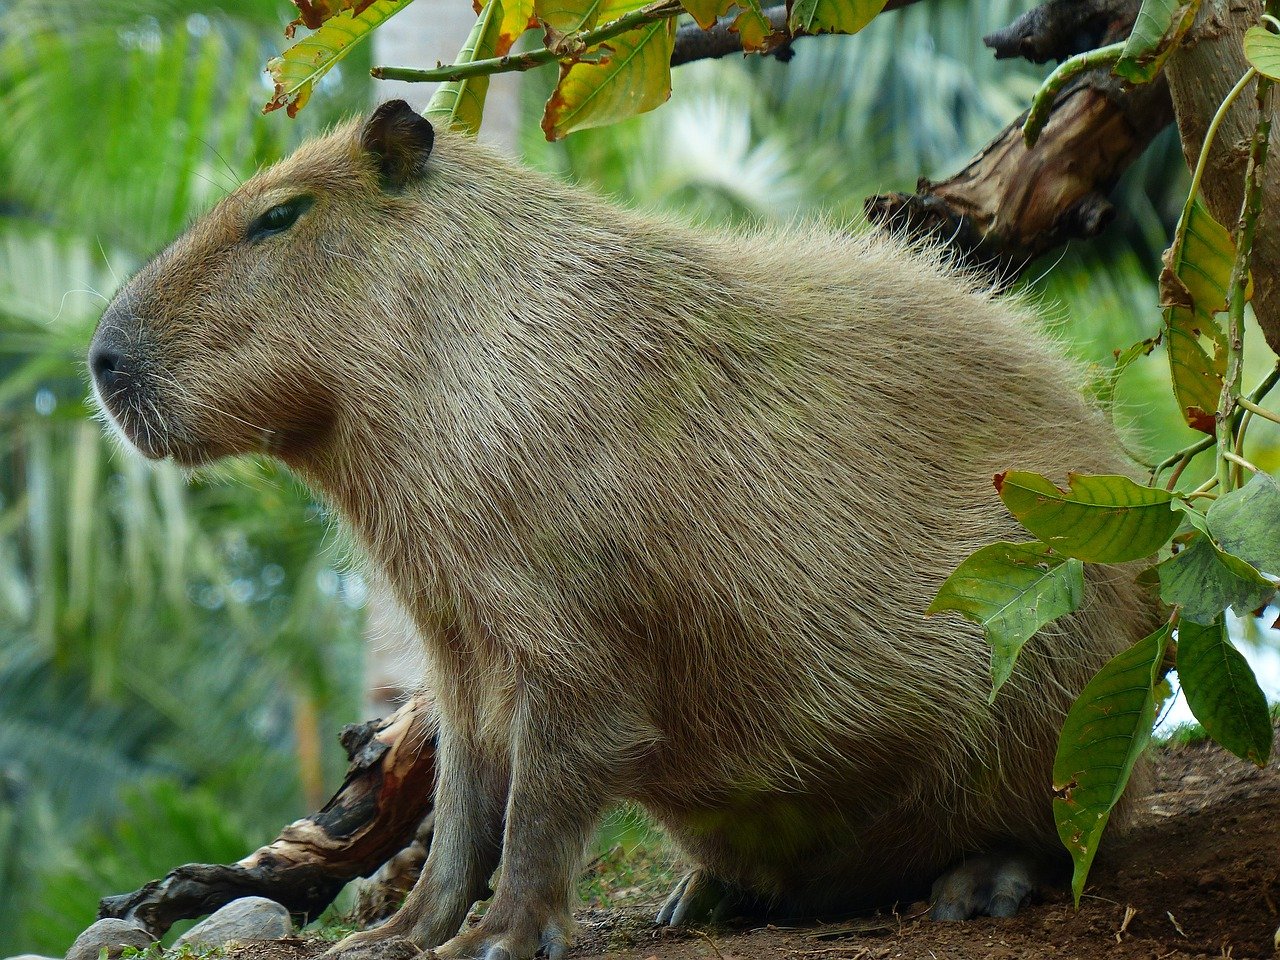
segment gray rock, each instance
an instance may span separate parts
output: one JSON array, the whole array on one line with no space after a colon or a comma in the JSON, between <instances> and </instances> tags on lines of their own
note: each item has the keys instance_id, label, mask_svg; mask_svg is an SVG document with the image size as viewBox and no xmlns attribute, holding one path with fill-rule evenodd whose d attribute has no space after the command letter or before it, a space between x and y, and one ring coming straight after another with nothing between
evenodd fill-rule
<instances>
[{"instance_id":1,"label":"gray rock","mask_svg":"<svg viewBox=\"0 0 1280 960\"><path fill-rule=\"evenodd\" d=\"M66 955L66 960L98 960L102 950L106 948L108 960L117 960L125 947L143 949L155 942L155 938L139 924L121 919L107 918L96 921L79 935Z\"/></svg>"},{"instance_id":2,"label":"gray rock","mask_svg":"<svg viewBox=\"0 0 1280 960\"><path fill-rule=\"evenodd\" d=\"M174 942L174 948L188 944L192 945L221 946L229 942L278 939L292 934L294 929L290 916L286 908L272 900L260 897L245 897L229 903L193 927Z\"/></svg>"},{"instance_id":3,"label":"gray rock","mask_svg":"<svg viewBox=\"0 0 1280 960\"><path fill-rule=\"evenodd\" d=\"M55 960L55 958L51 958L35 954L21 954L5 958L5 960Z\"/></svg>"}]
</instances>

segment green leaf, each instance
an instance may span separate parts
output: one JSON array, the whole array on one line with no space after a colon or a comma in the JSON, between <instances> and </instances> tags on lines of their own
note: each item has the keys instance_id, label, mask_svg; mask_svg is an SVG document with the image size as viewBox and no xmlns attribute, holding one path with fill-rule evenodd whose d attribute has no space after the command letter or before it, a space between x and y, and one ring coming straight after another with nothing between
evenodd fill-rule
<instances>
[{"instance_id":1,"label":"green leaf","mask_svg":"<svg viewBox=\"0 0 1280 960\"><path fill-rule=\"evenodd\" d=\"M1214 624L1203 626L1183 621L1178 628L1177 667L1179 678L1191 711L1213 740L1243 759L1264 767L1272 750L1273 731L1266 699L1248 663L1230 641L1225 625L1225 618L1220 617Z\"/></svg>"},{"instance_id":2,"label":"green leaf","mask_svg":"<svg viewBox=\"0 0 1280 960\"><path fill-rule=\"evenodd\" d=\"M793 34L837 33L856 34L881 12L887 0L793 0L789 5L788 24Z\"/></svg>"},{"instance_id":3,"label":"green leaf","mask_svg":"<svg viewBox=\"0 0 1280 960\"><path fill-rule=\"evenodd\" d=\"M608 4L606 0L534 0L534 16L549 29L553 35L565 35L580 31L589 30L614 17L604 17L602 12Z\"/></svg>"},{"instance_id":4,"label":"green leaf","mask_svg":"<svg viewBox=\"0 0 1280 960\"><path fill-rule=\"evenodd\" d=\"M735 19L730 29L741 37L744 52L763 52L772 49L787 39L785 31L775 29L773 23L765 13L759 0L737 0L737 5L741 11Z\"/></svg>"},{"instance_id":5,"label":"green leaf","mask_svg":"<svg viewBox=\"0 0 1280 960\"><path fill-rule=\"evenodd\" d=\"M1157 566L1161 584L1161 600L1181 607L1183 619L1205 626L1216 623L1225 608L1231 607L1241 617L1266 604L1275 593L1275 587L1247 563L1222 551L1206 536L1198 533L1183 550Z\"/></svg>"},{"instance_id":6,"label":"green leaf","mask_svg":"<svg viewBox=\"0 0 1280 960\"><path fill-rule=\"evenodd\" d=\"M1133 83L1145 83L1153 79L1193 23L1201 0L1143 0L1133 29L1126 43L1123 55L1113 69L1116 74Z\"/></svg>"},{"instance_id":7,"label":"green leaf","mask_svg":"<svg viewBox=\"0 0 1280 960\"><path fill-rule=\"evenodd\" d=\"M1111 811L1122 795L1137 760L1148 741L1156 714L1155 685L1169 636L1168 624L1109 661L1083 689L1065 720L1053 769L1054 814L1059 836L1074 861L1073 892L1077 904Z\"/></svg>"},{"instance_id":8,"label":"green leaf","mask_svg":"<svg viewBox=\"0 0 1280 960\"><path fill-rule=\"evenodd\" d=\"M413 0L375 0L354 16L350 10L332 16L316 32L290 47L280 56L270 60L266 68L274 82L274 92L263 108L264 113L284 107L291 118L307 104L316 82L374 30L409 4Z\"/></svg>"},{"instance_id":9,"label":"green leaf","mask_svg":"<svg viewBox=\"0 0 1280 960\"><path fill-rule=\"evenodd\" d=\"M1141 486L1124 476L1068 474L1068 489L1063 491L1041 475L1020 471L1009 471L995 476L996 488L1009 510L1034 535L1060 553L1093 563L1118 563L1148 557L1164 545L1177 528L1181 516L1170 506L1174 495L1164 490Z\"/></svg>"},{"instance_id":10,"label":"green leaf","mask_svg":"<svg viewBox=\"0 0 1280 960\"><path fill-rule=\"evenodd\" d=\"M476 136L480 128L489 81L488 75L441 83L430 100L424 115L431 120ZM478 17L464 45L453 62L459 65L499 55L498 48L505 20L503 0L488 0Z\"/></svg>"},{"instance_id":11,"label":"green leaf","mask_svg":"<svg viewBox=\"0 0 1280 960\"><path fill-rule=\"evenodd\" d=\"M1011 674L1021 647L1044 625L1077 609L1083 597L1083 564L1078 560L1061 556L1042 543L997 542L982 548L965 560L946 580L926 612L932 614L952 609L981 626L992 649L991 666L993 684L989 702Z\"/></svg>"},{"instance_id":12,"label":"green leaf","mask_svg":"<svg viewBox=\"0 0 1280 960\"><path fill-rule=\"evenodd\" d=\"M534 0L503 0L503 15L500 22L499 33L494 49L494 56L505 56L519 37L536 23L533 17L534 9Z\"/></svg>"},{"instance_id":13,"label":"green leaf","mask_svg":"<svg viewBox=\"0 0 1280 960\"><path fill-rule=\"evenodd\" d=\"M1253 67L1260 73L1273 80L1280 80L1280 36L1259 25L1251 26L1245 33L1243 43L1245 56Z\"/></svg>"},{"instance_id":14,"label":"green leaf","mask_svg":"<svg viewBox=\"0 0 1280 960\"><path fill-rule=\"evenodd\" d=\"M559 83L545 107L542 128L548 140L561 139L572 131L610 124L656 108L669 99L671 90L670 60L675 38L675 18L664 18L619 35L596 48L608 52L607 58L597 62L561 63ZM603 0L599 13L600 23L607 23L643 6L645 0Z\"/></svg>"},{"instance_id":15,"label":"green leaf","mask_svg":"<svg viewBox=\"0 0 1280 960\"><path fill-rule=\"evenodd\" d=\"M1161 335L1151 338L1147 338L1134 344L1122 351L1118 350L1114 352L1115 360L1113 367L1103 372L1090 383L1089 388L1098 404L1105 409L1110 408L1114 403L1115 391L1120 378L1130 365L1141 357L1150 355L1161 339Z\"/></svg>"},{"instance_id":16,"label":"green leaf","mask_svg":"<svg viewBox=\"0 0 1280 960\"><path fill-rule=\"evenodd\" d=\"M1280 575L1280 486L1269 474L1257 473L1242 487L1218 498L1207 511L1206 520L1211 534L1222 549L1267 574Z\"/></svg>"},{"instance_id":17,"label":"green leaf","mask_svg":"<svg viewBox=\"0 0 1280 960\"><path fill-rule=\"evenodd\" d=\"M1226 339L1213 314L1226 309L1227 289L1235 251L1231 236L1207 211L1198 199L1189 208L1177 242L1165 253L1160 282L1161 304L1164 309L1164 332L1175 396L1180 410L1190 426L1212 434L1215 428L1213 414L1218 407L1226 365Z\"/></svg>"}]
</instances>

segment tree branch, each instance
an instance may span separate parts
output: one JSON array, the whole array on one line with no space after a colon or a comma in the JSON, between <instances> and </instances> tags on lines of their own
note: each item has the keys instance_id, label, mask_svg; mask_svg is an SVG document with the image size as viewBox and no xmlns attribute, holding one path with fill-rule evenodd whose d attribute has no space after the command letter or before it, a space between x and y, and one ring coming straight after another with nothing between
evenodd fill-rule
<instances>
[{"instance_id":1,"label":"tree branch","mask_svg":"<svg viewBox=\"0 0 1280 960\"><path fill-rule=\"evenodd\" d=\"M670 64L676 66L703 59L717 59L735 53L742 53L742 41L738 34L730 29L735 17L731 16L720 20L709 29L703 30L695 23L686 24L678 28ZM764 9L764 13L775 31L786 31L787 11L784 3ZM885 12L914 4L920 0L888 0L884 8ZM791 46L789 41L770 53L785 60L790 58ZM793 36L793 40L807 35L800 33Z\"/></svg>"},{"instance_id":2,"label":"tree branch","mask_svg":"<svg viewBox=\"0 0 1280 960\"><path fill-rule=\"evenodd\" d=\"M344 783L321 810L284 828L275 841L232 865L187 864L131 893L102 899L98 916L136 920L159 938L176 921L205 915L236 899L253 895L270 897L298 915L318 916L350 879L371 874L409 844L431 809L435 775L435 714L428 701L419 694L388 718L345 728L341 739L350 761Z\"/></svg>"},{"instance_id":3,"label":"tree branch","mask_svg":"<svg viewBox=\"0 0 1280 960\"><path fill-rule=\"evenodd\" d=\"M1126 35L1135 20L1141 0L1049 0L1024 14L1008 26L985 37L983 42L995 51L996 59L1021 58L1037 63L1059 60L1096 48L1102 44L1105 38Z\"/></svg>"},{"instance_id":4,"label":"tree branch","mask_svg":"<svg viewBox=\"0 0 1280 960\"><path fill-rule=\"evenodd\" d=\"M1180 48L1170 57L1165 67L1187 163L1194 165L1212 118L1228 93L1249 67L1242 50L1242 36L1248 27L1258 22L1263 9L1260 0L1204 0L1198 18ZM1230 230L1236 229L1242 204L1249 149L1260 115L1255 97L1241 97L1227 114L1209 152L1208 171L1202 183L1202 197L1211 215ZM1251 259L1255 287L1253 303L1255 315L1270 348L1280 355L1280 230L1276 230L1280 207L1280 164L1268 164L1263 173L1261 213Z\"/></svg>"},{"instance_id":5,"label":"tree branch","mask_svg":"<svg viewBox=\"0 0 1280 960\"><path fill-rule=\"evenodd\" d=\"M913 238L929 238L947 243L967 264L991 271L1004 280L1011 280L1036 258L1073 238L1094 237L1113 219L1115 211L1106 196L1123 173L1173 117L1168 90L1162 78L1140 87L1131 87L1101 69L1078 78L1056 99L1037 144L1029 150L1022 141L1023 115L1003 131L957 174L937 183L921 179L915 194L894 193L869 198L865 207L870 220ZM1030 13L997 35L1036 51L1076 52L1063 42L1072 3L1050 0L1033 19ZM1128 33L1133 21L1111 19L1099 42L1111 42ZM1112 15L1126 3L1135 17L1137 2L1123 0L1106 5ZM1038 24L1045 34L1033 33L1026 24ZM1096 8L1102 4L1083 0L1081 5ZM1071 44L1083 41L1077 30Z\"/></svg>"}]
</instances>

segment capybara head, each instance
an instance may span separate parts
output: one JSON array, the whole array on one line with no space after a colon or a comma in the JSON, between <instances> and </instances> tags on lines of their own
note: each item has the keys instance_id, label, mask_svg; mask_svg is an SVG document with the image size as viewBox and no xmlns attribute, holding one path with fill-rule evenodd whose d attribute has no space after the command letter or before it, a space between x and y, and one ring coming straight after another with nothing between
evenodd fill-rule
<instances>
[{"instance_id":1,"label":"capybara head","mask_svg":"<svg viewBox=\"0 0 1280 960\"><path fill-rule=\"evenodd\" d=\"M398 279L388 267L416 231L403 228L423 204L413 194L426 173L435 137L432 125L401 100L383 104L365 124L343 126L247 181L140 270L121 288L100 320L88 357L96 396L111 424L144 455L194 465L233 453L266 452L290 461L322 441L333 427L348 380L365 374L348 360L383 325L393 323L406 295L430 297L420 276Z\"/></svg>"}]
</instances>

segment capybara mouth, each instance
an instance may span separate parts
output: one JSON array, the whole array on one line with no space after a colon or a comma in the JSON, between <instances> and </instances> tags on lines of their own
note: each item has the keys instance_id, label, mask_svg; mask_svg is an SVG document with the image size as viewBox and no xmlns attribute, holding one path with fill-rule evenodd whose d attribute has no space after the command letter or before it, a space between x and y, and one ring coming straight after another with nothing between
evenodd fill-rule
<instances>
[{"instance_id":1,"label":"capybara mouth","mask_svg":"<svg viewBox=\"0 0 1280 960\"><path fill-rule=\"evenodd\" d=\"M153 403L138 404L139 397L132 391L116 390L108 394L102 391L99 381L94 381L94 393L103 419L120 438L148 459L161 460L170 454L158 409Z\"/></svg>"}]
</instances>

